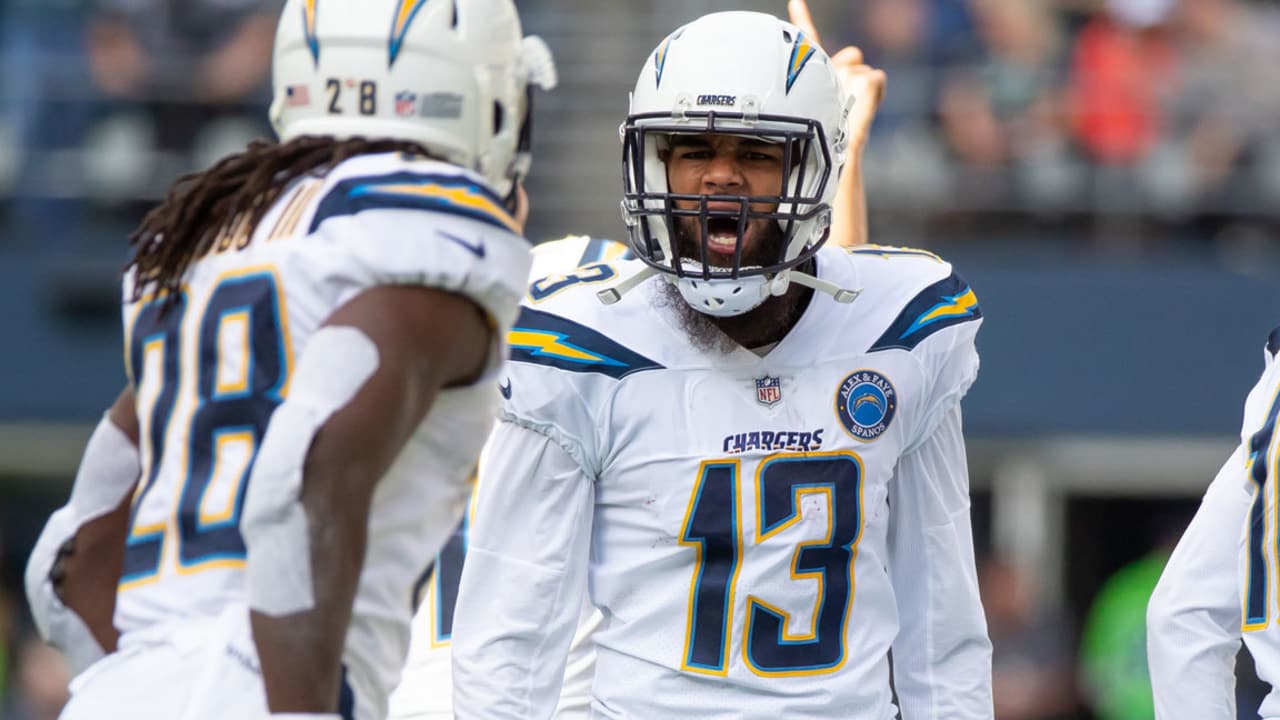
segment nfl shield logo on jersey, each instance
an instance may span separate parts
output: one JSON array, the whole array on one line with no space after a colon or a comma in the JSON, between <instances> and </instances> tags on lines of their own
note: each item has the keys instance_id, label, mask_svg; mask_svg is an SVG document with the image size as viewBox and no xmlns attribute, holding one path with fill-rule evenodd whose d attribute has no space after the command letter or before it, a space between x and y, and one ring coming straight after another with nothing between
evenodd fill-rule
<instances>
[{"instance_id":1,"label":"nfl shield logo on jersey","mask_svg":"<svg viewBox=\"0 0 1280 720\"><path fill-rule=\"evenodd\" d=\"M758 402L767 406L772 406L781 401L781 385L779 377L767 377L755 379Z\"/></svg>"}]
</instances>

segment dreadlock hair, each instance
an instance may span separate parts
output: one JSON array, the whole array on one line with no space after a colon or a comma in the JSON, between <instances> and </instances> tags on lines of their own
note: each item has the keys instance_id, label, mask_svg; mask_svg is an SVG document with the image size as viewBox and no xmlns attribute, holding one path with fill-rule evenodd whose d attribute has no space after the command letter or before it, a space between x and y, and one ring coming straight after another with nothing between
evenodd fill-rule
<instances>
[{"instance_id":1,"label":"dreadlock hair","mask_svg":"<svg viewBox=\"0 0 1280 720\"><path fill-rule=\"evenodd\" d=\"M403 140L354 138L339 140L322 136L302 136L280 144L255 139L245 150L225 158L206 170L186 175L175 182L164 201L149 212L129 239L135 253L124 271L135 271L132 301L138 301L148 289L163 297L165 310L177 300L182 280L192 264L209 253L221 237L239 228L254 229L281 194L296 179L305 176L322 177L341 162L358 155L398 152L430 157L430 153L418 143Z\"/></svg>"}]
</instances>

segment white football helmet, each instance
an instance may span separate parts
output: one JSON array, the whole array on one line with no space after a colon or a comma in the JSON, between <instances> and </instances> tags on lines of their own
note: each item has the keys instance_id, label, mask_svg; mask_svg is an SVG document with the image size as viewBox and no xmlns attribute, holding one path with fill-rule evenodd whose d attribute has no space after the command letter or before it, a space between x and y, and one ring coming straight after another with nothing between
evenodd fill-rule
<instances>
[{"instance_id":1,"label":"white football helmet","mask_svg":"<svg viewBox=\"0 0 1280 720\"><path fill-rule=\"evenodd\" d=\"M277 31L273 62L274 97L269 116L282 142L304 135L416 141L438 158L477 171L501 196L511 196L516 178L528 174L530 84L549 89L557 82L550 52L538 37L523 38L520 20L512 0L287 0Z\"/></svg>"},{"instance_id":2,"label":"white football helmet","mask_svg":"<svg viewBox=\"0 0 1280 720\"><path fill-rule=\"evenodd\" d=\"M783 294L791 281L820 288L847 302L852 296L792 269L815 254L828 235L833 200L846 153L848 104L828 55L794 25L767 14L750 12L724 12L707 15L673 32L656 49L644 65L631 98L630 114L621 129L624 146L624 215L633 247L639 258L677 284L684 299L701 312L718 316L738 315L759 306L770 294ZM669 191L663 152L677 134L724 134L745 136L785 145L782 192L781 196L677 195ZM741 266L741 255L748 219L766 218L777 222L784 238L779 258L766 266ZM731 268L706 264L707 221L722 218L737 222L739 250ZM675 237L678 217L698 217L702 228L703 253L694 257L681 257ZM708 201L735 201L742 210L709 210ZM775 212L761 213L750 210L750 202L777 204ZM675 200L698 201L695 209L677 209Z\"/></svg>"}]
</instances>

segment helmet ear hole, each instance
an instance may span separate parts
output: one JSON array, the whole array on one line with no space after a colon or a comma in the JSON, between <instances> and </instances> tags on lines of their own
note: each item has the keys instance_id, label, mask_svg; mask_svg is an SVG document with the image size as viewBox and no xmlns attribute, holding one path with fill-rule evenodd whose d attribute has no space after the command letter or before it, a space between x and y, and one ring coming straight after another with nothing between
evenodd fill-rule
<instances>
[{"instance_id":1,"label":"helmet ear hole","mask_svg":"<svg viewBox=\"0 0 1280 720\"><path fill-rule=\"evenodd\" d=\"M505 111L503 105L498 101L494 101L494 121L493 134L496 136L500 134L505 126Z\"/></svg>"}]
</instances>

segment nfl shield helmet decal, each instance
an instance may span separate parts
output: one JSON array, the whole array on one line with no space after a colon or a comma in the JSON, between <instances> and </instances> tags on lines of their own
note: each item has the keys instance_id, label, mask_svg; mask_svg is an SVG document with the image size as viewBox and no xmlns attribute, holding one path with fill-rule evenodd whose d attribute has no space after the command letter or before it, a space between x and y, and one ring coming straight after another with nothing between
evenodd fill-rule
<instances>
[{"instance_id":1,"label":"nfl shield helmet decal","mask_svg":"<svg viewBox=\"0 0 1280 720\"><path fill-rule=\"evenodd\" d=\"M758 402L766 406L771 407L782 400L780 378L767 376L755 379L756 389L756 398Z\"/></svg>"},{"instance_id":2,"label":"nfl shield helmet decal","mask_svg":"<svg viewBox=\"0 0 1280 720\"><path fill-rule=\"evenodd\" d=\"M887 430L896 413L898 398L895 389L888 379L876 371L863 369L853 372L844 378L836 392L835 409L841 424L852 437L861 441L875 440Z\"/></svg>"}]
</instances>

